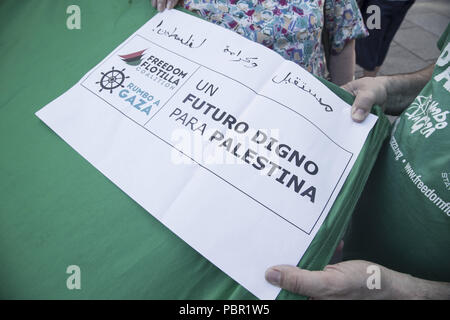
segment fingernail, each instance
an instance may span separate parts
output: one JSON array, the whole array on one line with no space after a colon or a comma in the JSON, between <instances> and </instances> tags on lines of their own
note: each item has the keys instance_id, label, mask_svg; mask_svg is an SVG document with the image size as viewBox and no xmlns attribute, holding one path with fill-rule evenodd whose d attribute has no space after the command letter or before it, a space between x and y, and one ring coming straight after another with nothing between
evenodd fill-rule
<instances>
[{"instance_id":1,"label":"fingernail","mask_svg":"<svg viewBox=\"0 0 450 320\"><path fill-rule=\"evenodd\" d=\"M163 4L159 2L158 5L158 11L163 11L164 9L164 8Z\"/></svg>"},{"instance_id":2,"label":"fingernail","mask_svg":"<svg viewBox=\"0 0 450 320\"><path fill-rule=\"evenodd\" d=\"M173 7L173 0L169 0L171 1L168 1L166 8L168 9L172 9Z\"/></svg>"},{"instance_id":3,"label":"fingernail","mask_svg":"<svg viewBox=\"0 0 450 320\"><path fill-rule=\"evenodd\" d=\"M357 108L353 114L353 117L357 120L361 121L365 119L366 113L366 111L362 109L358 108L358 110Z\"/></svg>"},{"instance_id":4,"label":"fingernail","mask_svg":"<svg viewBox=\"0 0 450 320\"><path fill-rule=\"evenodd\" d=\"M279 285L281 281L281 272L275 269L268 269L265 276L267 281L272 284L275 285Z\"/></svg>"}]
</instances>

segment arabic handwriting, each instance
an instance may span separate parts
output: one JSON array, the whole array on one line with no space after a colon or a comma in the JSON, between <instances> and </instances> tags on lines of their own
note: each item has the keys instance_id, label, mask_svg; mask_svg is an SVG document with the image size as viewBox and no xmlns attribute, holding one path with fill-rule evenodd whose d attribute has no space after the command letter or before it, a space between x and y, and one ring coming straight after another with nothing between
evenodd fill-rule
<instances>
[{"instance_id":1,"label":"arabic handwriting","mask_svg":"<svg viewBox=\"0 0 450 320\"><path fill-rule=\"evenodd\" d=\"M195 39L193 34L190 34L190 35L187 39L179 34L180 33L177 33L178 28L174 27L173 31L170 31L161 27L163 24L164 20L160 20L162 21L152 30L155 32L159 35L162 35L180 42L182 44L190 48L194 49L199 48L205 43L207 39L203 39L198 45L198 41Z\"/></svg>"},{"instance_id":2,"label":"arabic handwriting","mask_svg":"<svg viewBox=\"0 0 450 320\"><path fill-rule=\"evenodd\" d=\"M227 53L231 56L237 57L235 59L231 59L230 61L235 62L243 62L244 67L251 68L257 67L258 65L255 61L259 58L255 57L243 57L245 58L239 57L242 52L242 50L235 52L230 49L229 45L227 45L223 51L225 53Z\"/></svg>"},{"instance_id":3,"label":"arabic handwriting","mask_svg":"<svg viewBox=\"0 0 450 320\"><path fill-rule=\"evenodd\" d=\"M277 76L277 75L272 78L272 82L279 84L283 83L288 84L292 84L301 90L307 93L313 97L318 103L324 107L326 112L331 112L334 110L333 109L330 105L323 102L321 97L318 97L317 94L312 92L311 88L307 88L307 84L298 77L295 77L295 79L291 76L291 72L288 72L282 80L276 80Z\"/></svg>"}]
</instances>

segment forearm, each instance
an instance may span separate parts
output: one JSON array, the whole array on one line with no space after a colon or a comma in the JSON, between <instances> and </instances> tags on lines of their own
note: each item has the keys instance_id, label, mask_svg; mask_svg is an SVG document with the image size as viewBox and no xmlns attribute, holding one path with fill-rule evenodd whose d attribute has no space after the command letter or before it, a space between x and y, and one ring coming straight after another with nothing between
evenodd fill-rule
<instances>
[{"instance_id":1,"label":"forearm","mask_svg":"<svg viewBox=\"0 0 450 320\"><path fill-rule=\"evenodd\" d=\"M393 115L399 115L404 109L408 107L430 79L433 71L434 65L429 66L416 72L408 74L403 74L391 76L385 76L381 77L385 84L387 98L384 106L386 113Z\"/></svg>"},{"instance_id":2,"label":"forearm","mask_svg":"<svg viewBox=\"0 0 450 320\"><path fill-rule=\"evenodd\" d=\"M355 41L352 40L348 42L340 53L336 55L330 55L329 70L332 82L340 86L345 84L353 80L355 69L355 52L354 45Z\"/></svg>"},{"instance_id":3,"label":"forearm","mask_svg":"<svg viewBox=\"0 0 450 320\"><path fill-rule=\"evenodd\" d=\"M417 299L421 300L428 299L439 300L446 299L444 300L450 299L450 283L433 281L426 280L414 277L408 274L398 272L382 267L388 276L386 279L388 283L388 289L385 293L385 299Z\"/></svg>"},{"instance_id":4,"label":"forearm","mask_svg":"<svg viewBox=\"0 0 450 320\"><path fill-rule=\"evenodd\" d=\"M404 287L401 297L408 299L417 299L422 300L426 299L437 300L446 300L450 299L450 283L432 281L411 277L409 285Z\"/></svg>"},{"instance_id":5,"label":"forearm","mask_svg":"<svg viewBox=\"0 0 450 320\"><path fill-rule=\"evenodd\" d=\"M417 298L422 299L445 300L450 300L450 283L437 282L419 279L421 284L418 284L418 293Z\"/></svg>"}]
</instances>

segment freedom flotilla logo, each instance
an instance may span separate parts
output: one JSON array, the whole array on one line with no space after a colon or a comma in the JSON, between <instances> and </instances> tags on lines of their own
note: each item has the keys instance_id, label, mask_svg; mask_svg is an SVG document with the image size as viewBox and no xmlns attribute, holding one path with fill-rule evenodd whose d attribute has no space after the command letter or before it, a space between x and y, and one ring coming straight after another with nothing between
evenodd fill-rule
<instances>
[{"instance_id":1,"label":"freedom flotilla logo","mask_svg":"<svg viewBox=\"0 0 450 320\"><path fill-rule=\"evenodd\" d=\"M112 93L114 89L119 88L119 87L124 88L124 81L130 77L124 74L125 68L121 70L115 69L114 65L111 70L105 73L101 71L101 75L102 75L100 80L95 83L99 84L101 88L99 90L100 93L104 89Z\"/></svg>"},{"instance_id":2,"label":"freedom flotilla logo","mask_svg":"<svg viewBox=\"0 0 450 320\"><path fill-rule=\"evenodd\" d=\"M144 53L147 50L145 49L132 53L123 55L119 55L120 58L129 65L134 66L135 66L139 65L142 61Z\"/></svg>"},{"instance_id":3,"label":"freedom flotilla logo","mask_svg":"<svg viewBox=\"0 0 450 320\"><path fill-rule=\"evenodd\" d=\"M149 49L144 49L130 53L117 55L127 64L136 67L136 71L137 71L144 76L160 85L172 90L173 90L179 85L181 80L187 78L188 73L181 68L176 66L173 62L160 58L153 54L146 52Z\"/></svg>"}]
</instances>

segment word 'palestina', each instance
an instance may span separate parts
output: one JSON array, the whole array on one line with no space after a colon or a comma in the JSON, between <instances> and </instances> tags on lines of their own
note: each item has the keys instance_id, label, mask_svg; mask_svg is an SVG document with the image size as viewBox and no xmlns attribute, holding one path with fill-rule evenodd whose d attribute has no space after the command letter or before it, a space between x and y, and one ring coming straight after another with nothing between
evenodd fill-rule
<instances>
[{"instance_id":1,"label":"word 'palestina'","mask_svg":"<svg viewBox=\"0 0 450 320\"><path fill-rule=\"evenodd\" d=\"M310 185L303 179L266 157L259 154L254 150L246 147L232 138L224 136L226 135L217 129L208 139L236 157L247 163L256 169L262 171L268 176L273 178L278 182L293 190L300 195L308 198L314 204L316 196L316 187ZM267 135L267 134L259 129L252 135L250 141L263 147L273 153L278 157L296 165L297 168L302 168L304 173L311 176L315 175L319 172L319 168L317 164L287 144L281 143L276 139ZM239 121L236 117L206 101L199 98L194 95L189 93L182 101L185 105L189 103L193 110L202 111L202 115L211 117L212 119L229 129L241 134L249 133L250 125L243 121ZM198 118L192 117L187 121L188 114L184 112L179 108L175 108L169 116L187 126L191 123L191 130L198 131L203 135L205 133L206 123L194 129L193 124L198 122Z\"/></svg>"}]
</instances>

